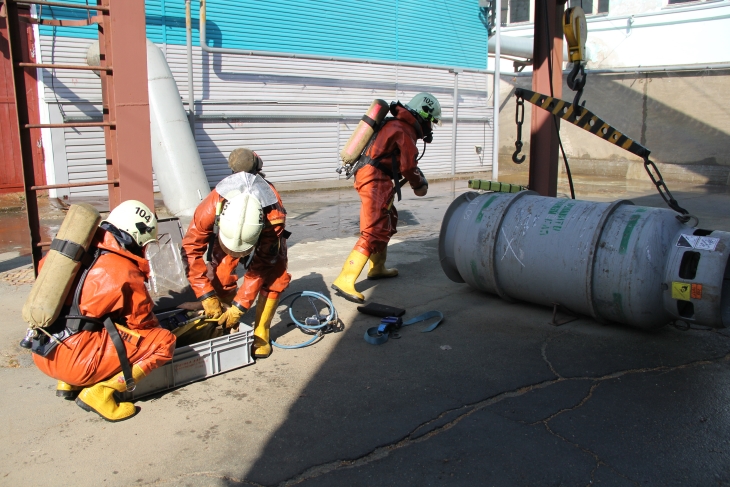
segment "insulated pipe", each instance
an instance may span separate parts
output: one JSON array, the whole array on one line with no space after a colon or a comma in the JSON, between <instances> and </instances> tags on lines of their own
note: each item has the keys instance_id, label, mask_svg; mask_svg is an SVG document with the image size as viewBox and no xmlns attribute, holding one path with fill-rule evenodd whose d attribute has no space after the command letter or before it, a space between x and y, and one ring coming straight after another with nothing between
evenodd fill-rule
<instances>
[{"instance_id":1,"label":"insulated pipe","mask_svg":"<svg viewBox=\"0 0 730 487\"><path fill-rule=\"evenodd\" d=\"M186 18L186 36L187 62L188 94L188 103L189 121L191 128L193 139L195 141L195 117L194 94L193 66L192 57L192 31L191 8L191 0L185 0Z\"/></svg>"},{"instance_id":2,"label":"insulated pipe","mask_svg":"<svg viewBox=\"0 0 730 487\"><path fill-rule=\"evenodd\" d=\"M692 228L678 221L676 213L666 209L634 206L630 201L621 200L611 203L603 203L544 197L528 190L514 194L467 192L458 197L450 206L443 219L439 241L439 256L442 268L449 278L510 301L519 300L549 306L559 304L576 313L592 317L600 322L615 322L646 329L659 327L674 321L713 327L730 326L730 233Z\"/></svg>"},{"instance_id":3,"label":"insulated pipe","mask_svg":"<svg viewBox=\"0 0 730 487\"><path fill-rule=\"evenodd\" d=\"M435 65L409 62L400 62L385 60L371 60L359 58L314 55L267 51L261 51L227 48L221 48L211 47L207 45L206 29L206 0L200 0L199 28L200 44L202 50L211 53L253 56L261 56L297 59L349 62L360 64L372 64L396 66L403 67L426 68L449 70L454 71L454 66ZM472 68L459 68L461 71L488 74L490 71Z\"/></svg>"},{"instance_id":4,"label":"insulated pipe","mask_svg":"<svg viewBox=\"0 0 730 487\"><path fill-rule=\"evenodd\" d=\"M501 55L511 56L516 58L533 59L533 45L534 41L532 37L501 36L499 44ZM497 33L488 40L488 52L497 55ZM563 58L567 60L568 56L567 47L563 45ZM499 31L499 25L496 25L496 31Z\"/></svg>"},{"instance_id":5,"label":"insulated pipe","mask_svg":"<svg viewBox=\"0 0 730 487\"><path fill-rule=\"evenodd\" d=\"M177 86L163 53L153 42L147 40L147 63L152 142L152 161L158 184L165 204L169 211L177 216L192 216L197 206L209 193L210 189Z\"/></svg>"},{"instance_id":6,"label":"insulated pipe","mask_svg":"<svg viewBox=\"0 0 730 487\"><path fill-rule=\"evenodd\" d=\"M456 171L456 143L458 119L458 81L460 70L455 69L453 70L454 76L454 92L452 128L452 136L451 159L451 175L455 175Z\"/></svg>"},{"instance_id":7,"label":"insulated pipe","mask_svg":"<svg viewBox=\"0 0 730 487\"><path fill-rule=\"evenodd\" d=\"M642 66L621 68L593 69L585 69L586 74L616 74L631 73L635 74L656 73L691 72L730 70L730 63L715 63L713 64L700 64L680 65L658 66ZM532 77L532 72L523 72L511 73L510 76L515 77ZM563 70L563 76L569 74L571 70Z\"/></svg>"}]
</instances>

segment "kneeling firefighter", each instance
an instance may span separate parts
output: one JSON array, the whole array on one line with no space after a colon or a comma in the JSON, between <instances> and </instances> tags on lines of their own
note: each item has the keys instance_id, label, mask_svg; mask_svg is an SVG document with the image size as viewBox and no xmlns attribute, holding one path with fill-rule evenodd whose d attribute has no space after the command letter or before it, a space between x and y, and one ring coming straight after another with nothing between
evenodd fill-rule
<instances>
[{"instance_id":1,"label":"kneeling firefighter","mask_svg":"<svg viewBox=\"0 0 730 487\"><path fill-rule=\"evenodd\" d=\"M230 328L237 326L242 315L256 302L256 316L254 326L253 356L259 358L268 357L272 351L269 334L270 326L280 295L288 286L292 276L287 272L288 258L286 240L290 234L285 228L286 212L280 197L273 185L263 178L261 157L249 149L239 148L230 153L229 164L234 174L223 179L209 195L198 206L183 240L182 250L191 287L202 304L207 318L218 318L220 324ZM234 272L243 257L248 257L244 262L246 269L241 288L237 289L238 276ZM222 303L230 305L227 310L223 310Z\"/></svg>"},{"instance_id":2,"label":"kneeling firefighter","mask_svg":"<svg viewBox=\"0 0 730 487\"><path fill-rule=\"evenodd\" d=\"M85 410L95 412L108 421L121 421L134 416L138 410L132 403L115 401L114 393L134 390L134 385L156 368L171 360L175 344L175 335L161 327L152 311L153 302L145 286L150 267L144 256L144 247L157 238L157 221L153 212L140 201L128 200L113 209L105 221L98 225L98 219L86 227L90 242L88 248L64 237L70 233L65 227L77 227L78 222L64 222L46 257L41 262L41 271L34 287L39 286L38 292L32 293L24 309L24 318L31 323L49 307L48 297L54 294L54 287L63 287L61 276L68 276L64 297L58 304L60 310L44 334L32 333L20 344L31 348L36 366L44 373L59 380L57 395L70 399L76 398L76 403ZM66 272L74 263L78 266L74 276ZM84 204L88 208L98 217L98 212Z\"/></svg>"},{"instance_id":3,"label":"kneeling firefighter","mask_svg":"<svg viewBox=\"0 0 730 487\"><path fill-rule=\"evenodd\" d=\"M433 123L438 124L441 117L440 103L431 93L419 93L404 106L399 101L389 105L392 116L375 125L370 117L363 117L375 130L355 166L355 187L361 199L360 224L360 238L345 262L340 274L331 287L344 297L354 302L364 302L364 296L355 289L354 284L369 258L371 264L367 279L377 279L398 276L398 270L386 268L387 244L396 231L398 216L393 204L396 194L401 199L400 189L402 181L408 181L417 196L426 196L429 184L418 166L418 149L416 143L420 138L426 143L431 143Z\"/></svg>"}]
</instances>

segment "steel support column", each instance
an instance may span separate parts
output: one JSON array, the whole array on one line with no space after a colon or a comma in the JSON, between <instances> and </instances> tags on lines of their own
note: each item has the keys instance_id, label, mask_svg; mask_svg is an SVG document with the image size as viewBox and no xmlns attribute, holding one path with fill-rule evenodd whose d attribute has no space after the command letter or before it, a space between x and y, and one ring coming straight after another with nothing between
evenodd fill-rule
<instances>
[{"instance_id":1,"label":"steel support column","mask_svg":"<svg viewBox=\"0 0 730 487\"><path fill-rule=\"evenodd\" d=\"M457 139L458 116L459 94L458 96L459 76L462 70L456 69L453 70L454 78L453 110L452 127L452 135L451 158L451 174L452 176L456 174L456 161Z\"/></svg>"},{"instance_id":2,"label":"steel support column","mask_svg":"<svg viewBox=\"0 0 730 487\"><path fill-rule=\"evenodd\" d=\"M558 0L536 0L534 20L534 50L532 90L541 93L560 98L562 94L563 31L562 20L565 2ZM533 107L531 120L529 188L544 196L556 196L559 158L559 145L556 127L553 115L539 107ZM550 73L552 69L552 81Z\"/></svg>"},{"instance_id":3,"label":"steel support column","mask_svg":"<svg viewBox=\"0 0 730 487\"><path fill-rule=\"evenodd\" d=\"M105 125L107 168L108 180L119 180L118 186L109 185L109 201L111 210L123 201L130 199L139 200L154 209L149 102L147 82L145 15L144 2L140 0L99 0L99 4L109 9L103 13L104 20L99 27L100 50L102 65L114 67L112 72L101 71L102 89L104 93L104 122L115 122L115 127Z\"/></svg>"},{"instance_id":4,"label":"steel support column","mask_svg":"<svg viewBox=\"0 0 730 487\"><path fill-rule=\"evenodd\" d=\"M42 248L36 244L41 241L36 191L32 189L39 182L45 181L38 179L33 165L33 138L30 129L25 127L36 120L30 120L29 93L38 89L32 78L27 75L24 68L17 67L16 63L29 61L27 43L22 41L26 33L20 22L20 16L28 16L28 9L12 2L4 4L7 24L10 61L13 67L13 78L18 132L2 135L10 137L19 137L20 156L22 160L23 177L26 201L25 202L30 234L32 262L36 273L42 254Z\"/></svg>"}]
</instances>

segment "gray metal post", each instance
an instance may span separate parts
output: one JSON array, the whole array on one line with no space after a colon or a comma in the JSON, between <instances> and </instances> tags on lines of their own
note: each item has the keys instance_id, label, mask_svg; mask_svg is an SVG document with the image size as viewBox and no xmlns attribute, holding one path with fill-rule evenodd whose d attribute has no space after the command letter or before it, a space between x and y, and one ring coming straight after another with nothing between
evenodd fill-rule
<instances>
[{"instance_id":1,"label":"gray metal post","mask_svg":"<svg viewBox=\"0 0 730 487\"><path fill-rule=\"evenodd\" d=\"M185 0L186 18L186 34L188 82L188 117L193 137L195 141L195 119L194 96L193 64L192 59L192 35L191 0Z\"/></svg>"},{"instance_id":2,"label":"gray metal post","mask_svg":"<svg viewBox=\"0 0 730 487\"><path fill-rule=\"evenodd\" d=\"M456 171L456 146L458 110L458 76L461 70L455 69L452 71L454 74L453 116L452 125L452 136L451 159L451 176L455 175Z\"/></svg>"},{"instance_id":3,"label":"gray metal post","mask_svg":"<svg viewBox=\"0 0 730 487\"><path fill-rule=\"evenodd\" d=\"M493 116L492 165L492 181L498 181L498 175L499 163L498 159L499 149L499 127L500 87L500 71L501 37L501 0L495 0L495 59L493 86Z\"/></svg>"}]
</instances>

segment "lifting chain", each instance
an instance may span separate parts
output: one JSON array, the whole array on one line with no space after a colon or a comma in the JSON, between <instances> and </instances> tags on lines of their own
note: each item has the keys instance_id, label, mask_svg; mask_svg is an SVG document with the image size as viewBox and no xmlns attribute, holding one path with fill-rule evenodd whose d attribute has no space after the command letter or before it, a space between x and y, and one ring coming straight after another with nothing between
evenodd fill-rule
<instances>
[{"instance_id":1,"label":"lifting chain","mask_svg":"<svg viewBox=\"0 0 730 487\"><path fill-rule=\"evenodd\" d=\"M692 219L697 219L692 215L690 215L688 211L680 206L669 190L659 170L653 161L652 161L647 157L644 158L644 166L649 176L661 197L671 209L681 214L676 217L681 223L687 223Z\"/></svg>"},{"instance_id":2,"label":"lifting chain","mask_svg":"<svg viewBox=\"0 0 730 487\"><path fill-rule=\"evenodd\" d=\"M524 120L524 98L518 94L516 97L516 109L515 120L517 127L517 135L515 145L516 149L512 156L513 163L519 164L523 163L526 157L525 155L519 156L523 146L522 137L522 128Z\"/></svg>"}]
</instances>

